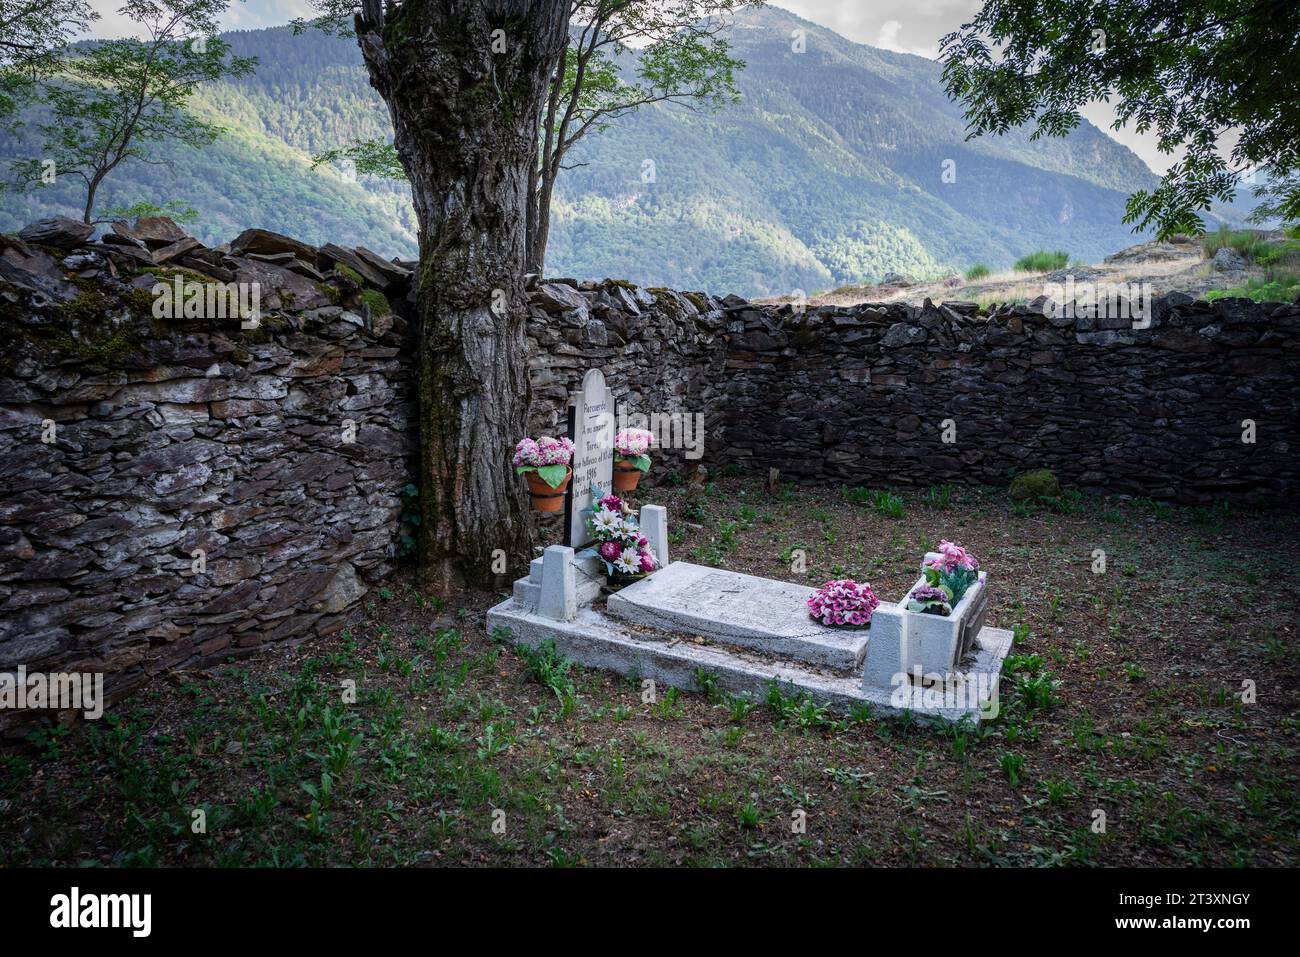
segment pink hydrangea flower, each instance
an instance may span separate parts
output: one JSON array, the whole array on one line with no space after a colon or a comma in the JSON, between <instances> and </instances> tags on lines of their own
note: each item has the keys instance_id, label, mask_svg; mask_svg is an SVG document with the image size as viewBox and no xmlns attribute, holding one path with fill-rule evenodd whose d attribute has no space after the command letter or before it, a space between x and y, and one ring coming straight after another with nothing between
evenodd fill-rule
<instances>
[{"instance_id":1,"label":"pink hydrangea flower","mask_svg":"<svg viewBox=\"0 0 1300 957\"><path fill-rule=\"evenodd\" d=\"M524 438L517 445L512 459L515 466L528 465L538 465L539 450L536 442L530 438Z\"/></svg>"},{"instance_id":2,"label":"pink hydrangea flower","mask_svg":"<svg viewBox=\"0 0 1300 957\"><path fill-rule=\"evenodd\" d=\"M653 443L653 434L646 430L633 428L621 431L614 437L614 449L617 454L629 457L635 457L645 454Z\"/></svg>"},{"instance_id":3,"label":"pink hydrangea flower","mask_svg":"<svg viewBox=\"0 0 1300 957\"><path fill-rule=\"evenodd\" d=\"M599 549L599 553L604 560L612 562L618 559L621 552L621 548L618 542L612 541L607 541L600 545Z\"/></svg>"},{"instance_id":4,"label":"pink hydrangea flower","mask_svg":"<svg viewBox=\"0 0 1300 957\"><path fill-rule=\"evenodd\" d=\"M811 616L828 625L853 625L860 626L868 624L875 609L880 603L868 584L860 584L850 579L827 581L807 602Z\"/></svg>"}]
</instances>

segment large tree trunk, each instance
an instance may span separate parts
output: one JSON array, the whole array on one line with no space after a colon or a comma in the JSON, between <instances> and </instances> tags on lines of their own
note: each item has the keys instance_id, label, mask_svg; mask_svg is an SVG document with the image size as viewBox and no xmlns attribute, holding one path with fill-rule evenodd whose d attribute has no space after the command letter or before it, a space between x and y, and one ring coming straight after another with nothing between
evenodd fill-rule
<instances>
[{"instance_id":1,"label":"large tree trunk","mask_svg":"<svg viewBox=\"0 0 1300 957\"><path fill-rule=\"evenodd\" d=\"M511 450L526 428L528 389L523 276L526 268L530 169L537 163L539 110L567 32L570 0L406 0L400 6L364 0L356 31L373 84L389 106L399 155L409 177L419 225L420 264L417 280L421 462L421 559L427 585L447 584L457 567L470 582L492 579L494 554L501 549L514 569L527 560L530 545L523 485L511 468Z\"/></svg>"}]
</instances>

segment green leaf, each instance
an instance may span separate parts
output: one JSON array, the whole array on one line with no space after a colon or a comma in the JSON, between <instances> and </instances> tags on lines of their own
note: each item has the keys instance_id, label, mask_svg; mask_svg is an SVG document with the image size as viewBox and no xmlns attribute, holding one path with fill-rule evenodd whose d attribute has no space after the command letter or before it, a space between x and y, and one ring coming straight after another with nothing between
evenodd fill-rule
<instances>
[{"instance_id":1,"label":"green leaf","mask_svg":"<svg viewBox=\"0 0 1300 957\"><path fill-rule=\"evenodd\" d=\"M635 457L623 457L623 460L643 472L647 472L650 467L651 460L648 455L643 454Z\"/></svg>"},{"instance_id":2,"label":"green leaf","mask_svg":"<svg viewBox=\"0 0 1300 957\"><path fill-rule=\"evenodd\" d=\"M546 484L552 488L558 487L564 480L568 473L568 465L557 465L538 466L536 470L538 475Z\"/></svg>"}]
</instances>

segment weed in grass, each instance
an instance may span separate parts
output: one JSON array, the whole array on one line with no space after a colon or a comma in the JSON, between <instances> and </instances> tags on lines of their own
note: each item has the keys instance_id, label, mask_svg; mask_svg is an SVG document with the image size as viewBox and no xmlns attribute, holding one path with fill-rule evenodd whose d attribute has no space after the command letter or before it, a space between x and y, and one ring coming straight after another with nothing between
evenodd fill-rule
<instances>
[{"instance_id":1,"label":"weed in grass","mask_svg":"<svg viewBox=\"0 0 1300 957\"><path fill-rule=\"evenodd\" d=\"M1011 752L1003 752L1000 761L1000 767L1012 788L1019 788L1024 762L1024 756Z\"/></svg>"},{"instance_id":2,"label":"weed in grass","mask_svg":"<svg viewBox=\"0 0 1300 957\"><path fill-rule=\"evenodd\" d=\"M696 668L693 675L694 682L698 690L702 691L711 701L718 696L718 676L704 668Z\"/></svg>"},{"instance_id":3,"label":"weed in grass","mask_svg":"<svg viewBox=\"0 0 1300 957\"><path fill-rule=\"evenodd\" d=\"M549 639L534 648L523 645L518 646L517 650L524 663L526 671L530 677L553 691L562 702L566 692L572 692L572 681L570 675L571 663L558 654L554 641Z\"/></svg>"},{"instance_id":4,"label":"weed in grass","mask_svg":"<svg viewBox=\"0 0 1300 957\"><path fill-rule=\"evenodd\" d=\"M743 723L750 713L757 707L756 703L746 698L735 695L729 695L723 700L728 712L729 721L738 724Z\"/></svg>"},{"instance_id":5,"label":"weed in grass","mask_svg":"<svg viewBox=\"0 0 1300 957\"><path fill-rule=\"evenodd\" d=\"M737 809L736 817L739 824L743 829L753 829L758 827L760 823L760 814L757 805L751 800L746 803Z\"/></svg>"},{"instance_id":6,"label":"weed in grass","mask_svg":"<svg viewBox=\"0 0 1300 957\"><path fill-rule=\"evenodd\" d=\"M928 489L926 501L929 507L936 509L947 509L950 505L953 496L954 490L953 486L948 484L937 486L932 486Z\"/></svg>"}]
</instances>

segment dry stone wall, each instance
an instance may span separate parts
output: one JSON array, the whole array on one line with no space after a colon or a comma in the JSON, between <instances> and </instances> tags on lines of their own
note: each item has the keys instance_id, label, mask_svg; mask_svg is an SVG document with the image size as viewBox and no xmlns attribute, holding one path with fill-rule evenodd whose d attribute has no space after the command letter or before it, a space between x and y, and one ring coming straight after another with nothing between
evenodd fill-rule
<instances>
[{"instance_id":1,"label":"dry stone wall","mask_svg":"<svg viewBox=\"0 0 1300 957\"><path fill-rule=\"evenodd\" d=\"M654 450L650 483L672 473L684 476L699 465L718 461L726 445L727 393L725 314L722 301L702 294L642 289L626 282L580 283L560 279L533 288L528 327L532 397L529 426L532 434L566 434L568 397L578 391L586 369L602 369L620 422L636 428L654 424L668 442ZM631 417L644 416L644 426Z\"/></svg>"},{"instance_id":2,"label":"dry stone wall","mask_svg":"<svg viewBox=\"0 0 1300 957\"><path fill-rule=\"evenodd\" d=\"M534 294L530 325L534 431L562 431L564 404L588 367L603 367L611 389L632 411L683 410L704 414L708 469L730 462L760 473L775 467L788 479L872 486L957 483L1006 484L1015 473L1049 467L1068 485L1197 504L1282 502L1300 479L1300 305L1226 299L1211 303L1176 294L1155 300L1142 329L1130 319L1055 311L1044 301L983 311L973 303L874 304L804 310L660 290L643 290L620 283L544 283ZM675 449L658 453L652 480L694 464Z\"/></svg>"},{"instance_id":3,"label":"dry stone wall","mask_svg":"<svg viewBox=\"0 0 1300 957\"><path fill-rule=\"evenodd\" d=\"M50 276L47 298L1 283L6 341L0 377L0 670L103 672L110 702L164 670L225 660L273 643L333 632L341 627L347 611L395 566L403 486L410 481L415 449L415 393L408 325L400 315L364 304L351 280L282 279L279 264L231 256L212 268L265 273L270 307L258 329L242 330L239 320L157 320L148 309L159 274L114 272L112 255L97 248L67 256L83 271ZM12 712L0 712L0 729L22 730ZM57 249L26 251L57 259Z\"/></svg>"},{"instance_id":4,"label":"dry stone wall","mask_svg":"<svg viewBox=\"0 0 1300 957\"><path fill-rule=\"evenodd\" d=\"M1300 483L1300 305L1263 304L1233 298L1208 304L1175 295L1154 301L1149 328L1135 328L1128 319L1057 316L1040 302L979 316L973 304L870 306L794 313L734 304L728 308L728 403L726 455L756 468L776 467L792 478L865 485L967 483L1005 484L1013 473L1049 467L1065 484L1197 504L1218 501L1281 503Z\"/></svg>"}]
</instances>

